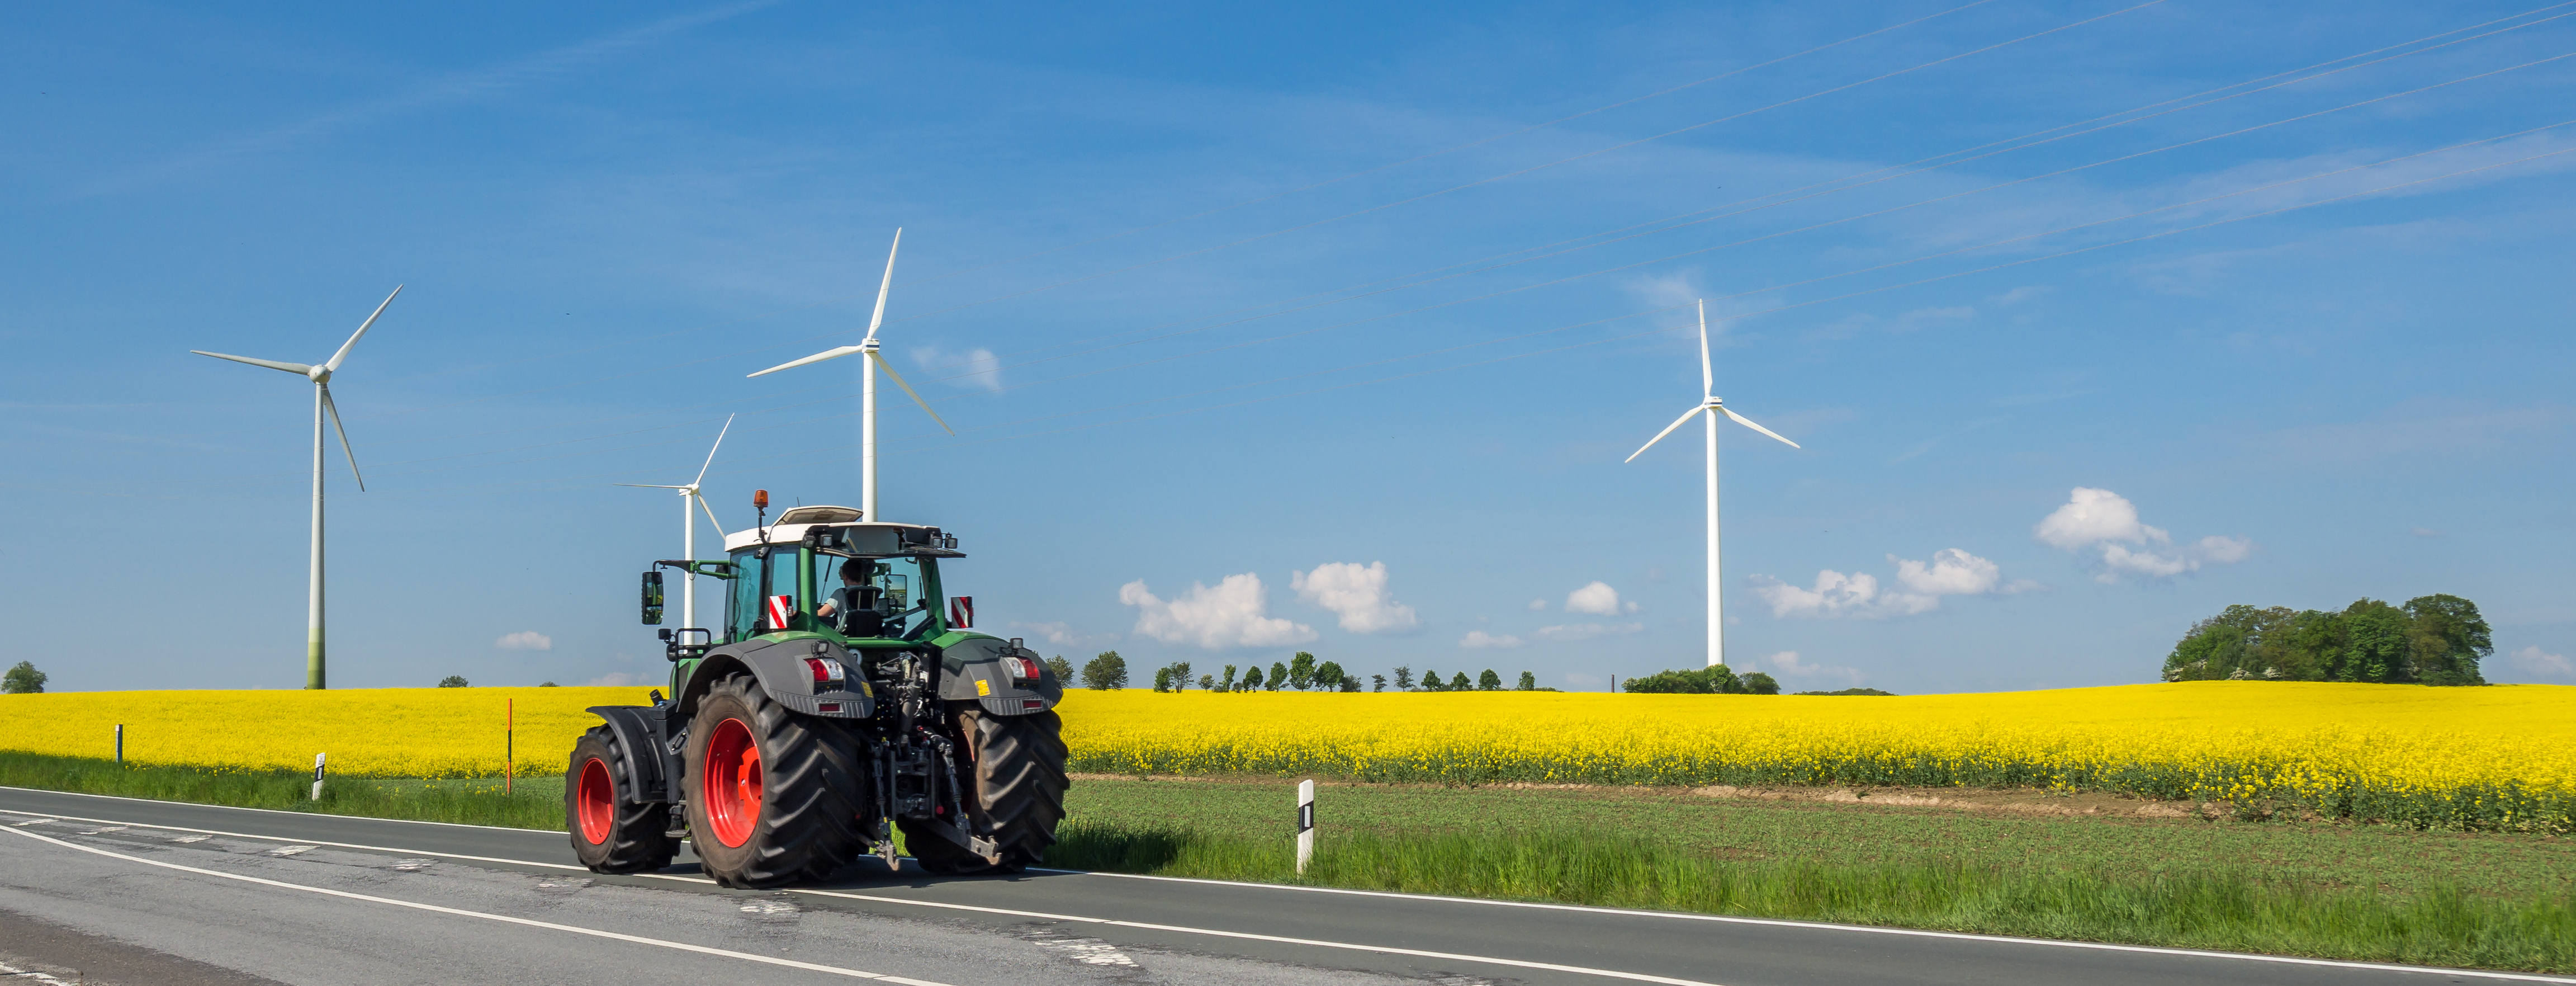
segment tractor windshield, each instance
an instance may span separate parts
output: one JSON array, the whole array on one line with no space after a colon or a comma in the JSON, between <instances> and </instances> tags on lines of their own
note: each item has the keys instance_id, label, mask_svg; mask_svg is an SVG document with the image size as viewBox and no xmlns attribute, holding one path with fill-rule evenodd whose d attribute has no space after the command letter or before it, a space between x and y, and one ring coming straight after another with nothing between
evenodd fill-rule
<instances>
[{"instance_id":1,"label":"tractor windshield","mask_svg":"<svg viewBox=\"0 0 2576 986\"><path fill-rule=\"evenodd\" d=\"M826 554L815 556L817 586L832 588L825 596L834 611L829 620L836 630L853 637L900 638L920 626L925 609L920 560L907 557L849 559Z\"/></svg>"}]
</instances>

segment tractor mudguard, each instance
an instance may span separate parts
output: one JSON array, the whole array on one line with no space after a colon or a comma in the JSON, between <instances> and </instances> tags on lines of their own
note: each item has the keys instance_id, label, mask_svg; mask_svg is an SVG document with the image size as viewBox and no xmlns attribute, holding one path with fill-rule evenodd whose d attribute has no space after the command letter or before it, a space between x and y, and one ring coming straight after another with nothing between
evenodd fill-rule
<instances>
[{"instance_id":1,"label":"tractor mudguard","mask_svg":"<svg viewBox=\"0 0 2576 986\"><path fill-rule=\"evenodd\" d=\"M602 717L617 739L624 775L636 781L618 792L622 803L643 804L668 801L668 780L664 766L667 758L662 711L653 706L594 706L585 710Z\"/></svg>"},{"instance_id":2,"label":"tractor mudguard","mask_svg":"<svg viewBox=\"0 0 2576 986\"><path fill-rule=\"evenodd\" d=\"M1024 647L1014 650L1010 641L964 632L951 632L933 640L941 654L940 699L977 701L990 714L1005 716L1029 715L1052 708L1061 702L1063 688L1037 652ZM1037 681L1014 681L1001 664L1002 657L1017 656L1034 663L1040 672Z\"/></svg>"},{"instance_id":3,"label":"tractor mudguard","mask_svg":"<svg viewBox=\"0 0 2576 986\"><path fill-rule=\"evenodd\" d=\"M696 703L719 676L748 670L770 697L796 713L841 719L863 719L873 716L874 694L860 667L840 644L817 635L791 634L782 639L757 638L711 649L695 671L683 697L681 715L694 714ZM807 659L823 659L839 664L840 679L820 681Z\"/></svg>"}]
</instances>

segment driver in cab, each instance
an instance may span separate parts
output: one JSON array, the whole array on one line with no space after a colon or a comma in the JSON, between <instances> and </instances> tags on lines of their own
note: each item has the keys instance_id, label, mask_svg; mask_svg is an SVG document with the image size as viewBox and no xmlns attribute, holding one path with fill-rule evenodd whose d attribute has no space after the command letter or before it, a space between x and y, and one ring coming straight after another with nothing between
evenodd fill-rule
<instances>
[{"instance_id":1,"label":"driver in cab","mask_svg":"<svg viewBox=\"0 0 2576 986\"><path fill-rule=\"evenodd\" d=\"M845 637L876 637L882 632L883 615L878 608L879 588L866 584L874 563L861 559L848 559L840 566L839 573L844 586L833 591L830 596L816 611L817 617L831 622Z\"/></svg>"}]
</instances>

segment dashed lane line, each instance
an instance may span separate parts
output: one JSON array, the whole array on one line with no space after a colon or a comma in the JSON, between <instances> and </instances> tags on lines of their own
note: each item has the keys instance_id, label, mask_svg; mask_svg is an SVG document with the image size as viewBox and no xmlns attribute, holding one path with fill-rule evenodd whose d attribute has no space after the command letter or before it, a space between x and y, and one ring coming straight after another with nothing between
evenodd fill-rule
<instances>
[{"instance_id":1,"label":"dashed lane line","mask_svg":"<svg viewBox=\"0 0 2576 986\"><path fill-rule=\"evenodd\" d=\"M77 851L155 867L277 888L581 935L790 968L908 986L949 986L931 981L742 952L504 915L402 900L164 862L78 844L13 827L11 833Z\"/></svg>"}]
</instances>

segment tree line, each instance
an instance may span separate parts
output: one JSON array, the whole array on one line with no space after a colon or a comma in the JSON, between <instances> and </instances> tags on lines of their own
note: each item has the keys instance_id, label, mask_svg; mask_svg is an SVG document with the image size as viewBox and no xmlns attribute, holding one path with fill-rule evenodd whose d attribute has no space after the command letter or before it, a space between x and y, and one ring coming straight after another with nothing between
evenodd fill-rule
<instances>
[{"instance_id":1,"label":"tree line","mask_svg":"<svg viewBox=\"0 0 2576 986\"><path fill-rule=\"evenodd\" d=\"M1277 691L1285 689L1351 692L1388 690L1388 675L1371 674L1367 683L1335 663L1301 651L1284 661L1274 661L1266 671L1259 665L1224 664L1219 672L1200 673L1193 681L1191 662L1174 662L1153 671L1153 692L1180 692L1194 686L1210 692ZM1045 661L1059 681L1098 690L1111 690L1127 688L1130 678L1125 660L1115 650L1097 654L1077 672L1061 654ZM1503 679L1495 670L1486 669L1473 681L1462 671L1444 680L1438 671L1426 670L1417 682L1410 666L1394 668L1394 687L1400 691L1505 691ZM1521 671L1514 691L1556 691L1538 686L1533 672Z\"/></svg>"},{"instance_id":2,"label":"tree line","mask_svg":"<svg viewBox=\"0 0 2576 986\"><path fill-rule=\"evenodd\" d=\"M2236 605L2194 624L2166 658L2162 676L2165 681L2226 680L2270 680L2483 685L2478 662L2494 653L2490 629L2473 602L2457 596L2437 594L2418 597L2398 606L2366 597L2336 612Z\"/></svg>"}]
</instances>

